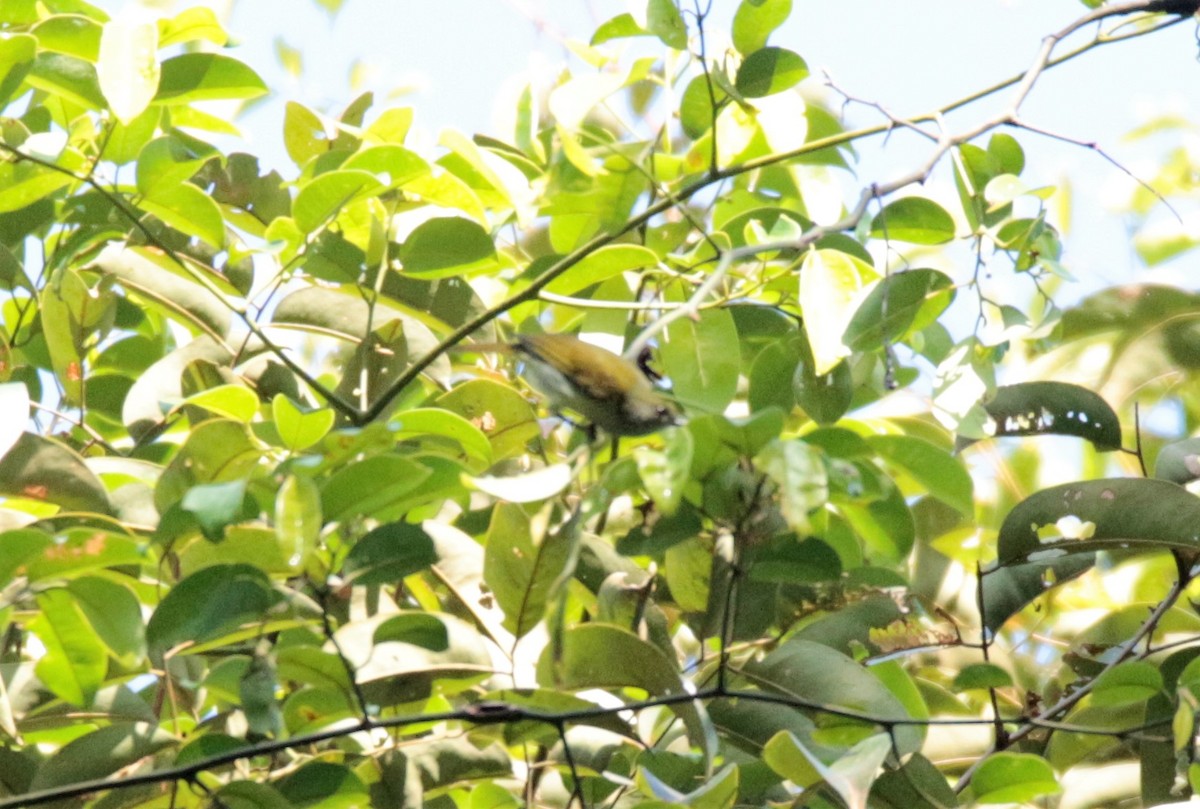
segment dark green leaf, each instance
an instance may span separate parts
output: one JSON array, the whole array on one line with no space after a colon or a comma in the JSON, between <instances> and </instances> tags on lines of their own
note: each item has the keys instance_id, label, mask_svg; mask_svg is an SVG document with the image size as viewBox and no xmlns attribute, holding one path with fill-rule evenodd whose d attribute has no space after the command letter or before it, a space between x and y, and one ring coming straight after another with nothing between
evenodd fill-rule
<instances>
[{"instance_id":1,"label":"dark green leaf","mask_svg":"<svg viewBox=\"0 0 1200 809\"><path fill-rule=\"evenodd\" d=\"M1115 412L1097 393L1082 386L1059 382L1031 382L999 387L994 397L983 406L989 418L983 429L989 436L998 437L1055 434L1076 436L1090 440L1099 450L1113 450L1121 447L1121 428ZM956 443L959 449L974 442L960 436Z\"/></svg>"},{"instance_id":2,"label":"dark green leaf","mask_svg":"<svg viewBox=\"0 0 1200 809\"><path fill-rule=\"evenodd\" d=\"M342 574L348 584L365 585L393 584L414 573L426 569L437 560L432 540L420 526L401 522L393 522L374 528L355 543L344 563Z\"/></svg>"},{"instance_id":3,"label":"dark green leaf","mask_svg":"<svg viewBox=\"0 0 1200 809\"><path fill-rule=\"evenodd\" d=\"M889 275L873 288L854 314L843 336L844 343L854 351L870 352L880 349L886 341L892 343L902 340L912 331L920 331L935 321L954 299L955 291L952 279L938 271L930 269L915 269Z\"/></svg>"},{"instance_id":4,"label":"dark green leaf","mask_svg":"<svg viewBox=\"0 0 1200 809\"><path fill-rule=\"evenodd\" d=\"M749 98L763 97L791 88L809 75L806 63L799 55L787 49L775 47L765 47L751 53L743 62L738 71L736 82L737 91Z\"/></svg>"},{"instance_id":5,"label":"dark green leaf","mask_svg":"<svg viewBox=\"0 0 1200 809\"><path fill-rule=\"evenodd\" d=\"M494 509L488 531L484 562L484 578L505 614L505 627L520 639L542 620L547 608L547 600L571 559L573 526L569 525L548 533L535 546L529 519L518 506L502 503Z\"/></svg>"},{"instance_id":6,"label":"dark green leaf","mask_svg":"<svg viewBox=\"0 0 1200 809\"><path fill-rule=\"evenodd\" d=\"M41 764L30 786L31 790L51 789L93 779L103 779L159 751L177 744L177 740L168 732L148 723L126 723L122 722L97 729L67 743Z\"/></svg>"},{"instance_id":7,"label":"dark green leaf","mask_svg":"<svg viewBox=\"0 0 1200 809\"><path fill-rule=\"evenodd\" d=\"M1200 499L1176 484L1160 480L1119 478L1076 482L1044 489L1019 503L1006 517L1000 529L997 546L998 563L1002 566L1029 561L1043 562L1069 554L1093 552L1097 550L1137 549L1142 550L1176 549L1192 552L1200 548Z\"/></svg>"},{"instance_id":8,"label":"dark green leaf","mask_svg":"<svg viewBox=\"0 0 1200 809\"><path fill-rule=\"evenodd\" d=\"M793 638L767 654L759 661L749 661L745 667L762 689L824 705L835 706L875 717L902 719L909 717L902 704L872 673L848 657L824 645L805 640ZM922 732L913 725L901 725L894 728L894 740L901 756L920 748Z\"/></svg>"},{"instance_id":9,"label":"dark green leaf","mask_svg":"<svg viewBox=\"0 0 1200 809\"><path fill-rule=\"evenodd\" d=\"M0 492L10 497L21 497L53 503L67 510L106 514L111 513L111 507L105 487L88 468L81 457L73 451L52 440L30 433L23 433L0 461Z\"/></svg>"},{"instance_id":10,"label":"dark green leaf","mask_svg":"<svg viewBox=\"0 0 1200 809\"><path fill-rule=\"evenodd\" d=\"M1165 480L1181 485L1185 485L1200 478L1200 438L1190 438L1168 444L1160 451L1156 459L1153 477Z\"/></svg>"},{"instance_id":11,"label":"dark green leaf","mask_svg":"<svg viewBox=\"0 0 1200 809\"><path fill-rule=\"evenodd\" d=\"M161 660L163 654L180 646L202 643L234 630L246 623L259 623L266 619L268 610L276 600L269 579L262 571L248 564L212 566L199 571L184 579L169 590L152 615L147 626L147 641L154 659Z\"/></svg>"}]
</instances>

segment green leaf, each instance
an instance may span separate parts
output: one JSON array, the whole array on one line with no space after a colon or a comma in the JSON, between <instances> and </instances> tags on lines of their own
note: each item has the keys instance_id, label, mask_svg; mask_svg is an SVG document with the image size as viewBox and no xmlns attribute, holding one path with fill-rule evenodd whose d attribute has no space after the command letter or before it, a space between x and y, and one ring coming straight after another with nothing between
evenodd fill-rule
<instances>
[{"instance_id":1,"label":"green leaf","mask_svg":"<svg viewBox=\"0 0 1200 809\"><path fill-rule=\"evenodd\" d=\"M262 736L277 735L282 728L282 715L275 694L279 688L275 668L270 658L256 654L252 659L246 671L239 681L239 699L247 724L249 733Z\"/></svg>"},{"instance_id":2,"label":"green leaf","mask_svg":"<svg viewBox=\"0 0 1200 809\"><path fill-rule=\"evenodd\" d=\"M1153 478L1170 481L1182 486L1200 478L1200 438L1190 438L1168 444L1161 449L1156 459Z\"/></svg>"},{"instance_id":3,"label":"green leaf","mask_svg":"<svg viewBox=\"0 0 1200 809\"><path fill-rule=\"evenodd\" d=\"M154 19L133 15L120 15L105 24L100 41L98 61L96 67L100 89L118 120L124 124L129 124L147 108L157 92L161 71L157 56L159 29Z\"/></svg>"},{"instance_id":4,"label":"green leaf","mask_svg":"<svg viewBox=\"0 0 1200 809\"><path fill-rule=\"evenodd\" d=\"M313 233L334 219L353 202L375 196L384 191L384 186L373 174L360 170L335 170L320 175L302 186L293 203L292 214L297 225L303 233Z\"/></svg>"},{"instance_id":5,"label":"green leaf","mask_svg":"<svg viewBox=\"0 0 1200 809\"><path fill-rule=\"evenodd\" d=\"M32 66L37 52L38 40L33 36L18 33L0 40L0 107L6 106L21 85Z\"/></svg>"},{"instance_id":6,"label":"green leaf","mask_svg":"<svg viewBox=\"0 0 1200 809\"><path fill-rule=\"evenodd\" d=\"M935 202L926 198L913 196L902 198L888 204L872 222L870 232L873 237L925 245L934 245L946 243L954 238L955 230L953 219L948 212Z\"/></svg>"},{"instance_id":7,"label":"green leaf","mask_svg":"<svg viewBox=\"0 0 1200 809\"><path fill-rule=\"evenodd\" d=\"M222 540L227 526L250 519L257 516L257 508L252 499L247 501L246 480L235 480L230 482L197 485L188 490L180 502L180 508L194 516L203 534L209 541L218 542Z\"/></svg>"},{"instance_id":8,"label":"green leaf","mask_svg":"<svg viewBox=\"0 0 1200 809\"><path fill-rule=\"evenodd\" d=\"M686 51L688 44L688 38L686 26L676 0L648 0L646 10L646 23L648 31L659 38L667 46L678 51Z\"/></svg>"},{"instance_id":9,"label":"green leaf","mask_svg":"<svg viewBox=\"0 0 1200 809\"><path fill-rule=\"evenodd\" d=\"M229 37L213 10L203 5L187 8L170 18L162 17L157 20L159 48L166 48L173 45L199 41L206 41L223 48L227 43Z\"/></svg>"},{"instance_id":10,"label":"green leaf","mask_svg":"<svg viewBox=\"0 0 1200 809\"><path fill-rule=\"evenodd\" d=\"M814 421L821 425L831 424L839 420L851 406L854 393L853 377L848 363L844 360L838 362L826 373L817 375L814 368L815 361L803 351L799 360L793 370L791 385L795 402Z\"/></svg>"},{"instance_id":11,"label":"green leaf","mask_svg":"<svg viewBox=\"0 0 1200 809\"><path fill-rule=\"evenodd\" d=\"M106 105L98 80L95 68L91 63L71 56L49 52L44 52L37 55L25 80L30 85L53 95L59 95L82 107L97 110L103 109Z\"/></svg>"},{"instance_id":12,"label":"green leaf","mask_svg":"<svg viewBox=\"0 0 1200 809\"><path fill-rule=\"evenodd\" d=\"M152 140L142 150L138 157L136 172L138 189L144 195L154 197L171 191L181 184L193 178L209 160L220 156L219 151L205 142L178 134L170 134Z\"/></svg>"},{"instance_id":13,"label":"green leaf","mask_svg":"<svg viewBox=\"0 0 1200 809\"><path fill-rule=\"evenodd\" d=\"M759 412L769 408L776 408L784 412L790 412L796 404L794 386L790 384L780 384L781 379L793 379L800 361L801 352L798 340L777 340L768 344L755 356L748 375L749 389L747 399L751 412Z\"/></svg>"},{"instance_id":14,"label":"green leaf","mask_svg":"<svg viewBox=\"0 0 1200 809\"><path fill-rule=\"evenodd\" d=\"M1028 561L1044 561L1070 554L1094 552L1103 549L1163 550L1173 548L1193 553L1200 545L1200 499L1178 485L1161 480L1117 478L1075 482L1042 490L1019 503L1006 517L1000 529L997 544L998 564L1002 566Z\"/></svg>"},{"instance_id":15,"label":"green leaf","mask_svg":"<svg viewBox=\"0 0 1200 809\"><path fill-rule=\"evenodd\" d=\"M25 574L31 582L48 582L106 568L126 566L138 566L149 563L152 558L145 546L128 536L85 527L71 529L56 537L53 545L37 549L42 552L24 559Z\"/></svg>"},{"instance_id":16,"label":"green leaf","mask_svg":"<svg viewBox=\"0 0 1200 809\"><path fill-rule=\"evenodd\" d=\"M897 487L885 478L885 491L883 496L865 504L852 502L839 502L838 509L855 531L875 553L894 561L904 558L911 551L915 536L915 522L904 496Z\"/></svg>"},{"instance_id":17,"label":"green leaf","mask_svg":"<svg viewBox=\"0 0 1200 809\"><path fill-rule=\"evenodd\" d=\"M1094 563L1095 553L1080 553L1054 559L1047 562L1008 565L987 571L982 583L982 612L985 626L992 631L998 630L1008 619L1048 591L1054 585L1061 584L1081 575L1090 569Z\"/></svg>"},{"instance_id":18,"label":"green leaf","mask_svg":"<svg viewBox=\"0 0 1200 809\"><path fill-rule=\"evenodd\" d=\"M211 100L248 99L264 95L269 89L255 71L237 59L219 54L198 52L181 54L162 61L158 91L154 100L160 103L181 104Z\"/></svg>"},{"instance_id":19,"label":"green leaf","mask_svg":"<svg viewBox=\"0 0 1200 809\"><path fill-rule=\"evenodd\" d=\"M140 605L131 587L98 575L88 575L73 579L68 583L67 588L98 637L117 661L127 668L138 664L146 654L145 628Z\"/></svg>"},{"instance_id":20,"label":"green leaf","mask_svg":"<svg viewBox=\"0 0 1200 809\"><path fill-rule=\"evenodd\" d=\"M1115 412L1097 393L1082 386L1059 382L1030 382L998 387L994 397L983 405L989 417L983 429L988 436L999 437L1054 434L1077 436L1089 440L1101 451L1121 448L1121 428ZM974 441L960 436L956 443L960 449Z\"/></svg>"},{"instance_id":21,"label":"green leaf","mask_svg":"<svg viewBox=\"0 0 1200 809\"><path fill-rule=\"evenodd\" d=\"M761 49L765 46L770 34L786 21L792 10L792 0L741 0L735 13L732 25L732 37L735 48L744 55L749 55Z\"/></svg>"},{"instance_id":22,"label":"green leaf","mask_svg":"<svg viewBox=\"0 0 1200 809\"><path fill-rule=\"evenodd\" d=\"M342 574L349 585L388 585L397 583L408 576L426 569L438 561L432 540L420 526L402 522L392 522L373 529L356 542L344 561Z\"/></svg>"},{"instance_id":23,"label":"green leaf","mask_svg":"<svg viewBox=\"0 0 1200 809\"><path fill-rule=\"evenodd\" d=\"M41 790L67 786L86 781L106 778L160 751L178 743L174 736L150 723L118 722L92 731L72 740L55 751L55 755L44 760L39 767L30 785L30 790Z\"/></svg>"},{"instance_id":24,"label":"green leaf","mask_svg":"<svg viewBox=\"0 0 1200 809\"><path fill-rule=\"evenodd\" d=\"M41 50L55 51L79 58L89 62L96 62L100 53L102 34L105 26L96 20L77 14L58 14L45 18L32 28Z\"/></svg>"},{"instance_id":25,"label":"green leaf","mask_svg":"<svg viewBox=\"0 0 1200 809\"><path fill-rule=\"evenodd\" d=\"M458 385L437 400L437 405L461 416L482 429L492 446L493 458L498 461L525 453L525 443L540 433L535 411L528 401L511 387L489 379L476 379Z\"/></svg>"},{"instance_id":26,"label":"green leaf","mask_svg":"<svg viewBox=\"0 0 1200 809\"><path fill-rule=\"evenodd\" d=\"M182 404L202 408L220 416L245 423L250 423L259 412L259 401L257 395L243 384L228 384L207 389L188 397Z\"/></svg>"},{"instance_id":27,"label":"green leaf","mask_svg":"<svg viewBox=\"0 0 1200 809\"><path fill-rule=\"evenodd\" d=\"M292 806L323 807L338 809L371 805L367 786L346 765L320 761L313 761L305 764L280 782L279 789Z\"/></svg>"},{"instance_id":28,"label":"green leaf","mask_svg":"<svg viewBox=\"0 0 1200 809\"><path fill-rule=\"evenodd\" d=\"M107 672L107 655L103 645L67 590L51 589L39 594L37 600L38 612L30 622L28 629L40 639L46 650L35 667L38 679L58 697L78 707L88 707Z\"/></svg>"},{"instance_id":29,"label":"green leaf","mask_svg":"<svg viewBox=\"0 0 1200 809\"><path fill-rule=\"evenodd\" d=\"M1104 706L1111 707L1142 703L1162 693L1164 685L1163 677L1157 666L1145 661L1125 661L1105 671L1095 680L1090 702L1091 706Z\"/></svg>"},{"instance_id":30,"label":"green leaf","mask_svg":"<svg viewBox=\"0 0 1200 809\"><path fill-rule=\"evenodd\" d=\"M737 90L745 97L756 98L771 95L791 88L809 75L807 64L799 55L787 49L776 47L763 47L748 55L739 68L736 79Z\"/></svg>"},{"instance_id":31,"label":"green leaf","mask_svg":"<svg viewBox=\"0 0 1200 809\"><path fill-rule=\"evenodd\" d=\"M406 274L426 279L449 277L465 277L494 267L495 248L490 235L476 222L460 217L438 217L426 221L413 230L400 248L398 256Z\"/></svg>"},{"instance_id":32,"label":"green leaf","mask_svg":"<svg viewBox=\"0 0 1200 809\"><path fill-rule=\"evenodd\" d=\"M560 652L553 643L544 650L537 663L537 682L544 687L582 690L593 688L617 689L628 686L642 689L655 696L683 693L683 686L674 663L657 647L626 629L604 624L592 623L573 626L564 633ZM705 719L690 702L671 705L672 710L685 721L693 744L704 743L709 750L707 739L711 731Z\"/></svg>"},{"instance_id":33,"label":"green leaf","mask_svg":"<svg viewBox=\"0 0 1200 809\"><path fill-rule=\"evenodd\" d=\"M288 155L297 166L303 168L311 160L331 150L331 142L325 123L319 115L308 108L294 101L288 101L285 107L283 134L284 145Z\"/></svg>"},{"instance_id":34,"label":"green leaf","mask_svg":"<svg viewBox=\"0 0 1200 809\"><path fill-rule=\"evenodd\" d=\"M828 503L829 493L827 475L818 450L801 440L775 440L759 454L758 460L763 470L779 489L780 507L784 518L792 529L802 536L812 533L810 513Z\"/></svg>"},{"instance_id":35,"label":"green leaf","mask_svg":"<svg viewBox=\"0 0 1200 809\"><path fill-rule=\"evenodd\" d=\"M851 351L843 341L843 335L878 277L873 267L846 253L829 249L818 249L807 252L801 267L799 297L804 319L804 329L812 348L815 375L820 376L828 374L842 358L850 355Z\"/></svg>"},{"instance_id":36,"label":"green leaf","mask_svg":"<svg viewBox=\"0 0 1200 809\"><path fill-rule=\"evenodd\" d=\"M190 328L206 332L213 337L219 338L228 334L232 320L230 309L221 299L221 280L215 273L185 259L186 270L156 250L145 247L114 243L106 246L95 259L92 265L105 273L115 276L125 288L135 292L173 319L184 323ZM199 346L176 355L194 358ZM202 276L212 282L211 288L195 280ZM215 347L209 344L205 351L210 351Z\"/></svg>"},{"instance_id":37,"label":"green leaf","mask_svg":"<svg viewBox=\"0 0 1200 809\"><path fill-rule=\"evenodd\" d=\"M952 279L937 270L927 269L914 269L889 275L873 288L851 318L843 336L844 344L854 351L869 352L880 349L886 341L892 343L902 340L911 332L922 330L934 322L955 298L955 289Z\"/></svg>"},{"instance_id":38,"label":"green leaf","mask_svg":"<svg viewBox=\"0 0 1200 809\"><path fill-rule=\"evenodd\" d=\"M319 488L309 478L289 474L279 488L275 501L274 522L277 542L281 551L291 567L300 567L312 549L317 547L323 522Z\"/></svg>"},{"instance_id":39,"label":"green leaf","mask_svg":"<svg viewBox=\"0 0 1200 809\"><path fill-rule=\"evenodd\" d=\"M1049 763L1039 756L1033 754L1001 752L987 757L976 770L971 786L976 800L982 804L1027 802L1044 795L1059 794L1062 790Z\"/></svg>"},{"instance_id":40,"label":"green leaf","mask_svg":"<svg viewBox=\"0 0 1200 809\"><path fill-rule=\"evenodd\" d=\"M340 521L356 516L371 516L380 514L419 488L431 474L431 469L400 456L388 454L369 457L340 470L322 487L322 506L326 519Z\"/></svg>"},{"instance_id":41,"label":"green leaf","mask_svg":"<svg viewBox=\"0 0 1200 809\"><path fill-rule=\"evenodd\" d=\"M815 703L841 708L875 717L899 719L909 718L900 701L866 669L839 652L825 645L793 637L757 661L748 661L745 665L746 671L763 690ZM894 739L899 755L904 756L920 748L922 735L920 729L909 725L899 725L894 728ZM873 730L873 726L863 722L863 730ZM863 733L864 738L874 733Z\"/></svg>"},{"instance_id":42,"label":"green leaf","mask_svg":"<svg viewBox=\"0 0 1200 809\"><path fill-rule=\"evenodd\" d=\"M422 443L436 445L441 443L435 439L445 439L459 446L476 473L491 466L493 459L493 448L483 431L466 419L456 414L440 408L417 408L398 412L390 419L389 425L395 432L397 440L419 439ZM329 419L332 423L332 412Z\"/></svg>"},{"instance_id":43,"label":"green leaf","mask_svg":"<svg viewBox=\"0 0 1200 809\"><path fill-rule=\"evenodd\" d=\"M276 598L272 592L270 582L263 571L246 564L217 565L203 569L183 579L168 591L153 613L147 625L147 642L156 662L167 652L218 638L244 624L262 623Z\"/></svg>"},{"instance_id":44,"label":"green leaf","mask_svg":"<svg viewBox=\"0 0 1200 809\"><path fill-rule=\"evenodd\" d=\"M708 309L701 312L698 320L683 318L672 322L664 332L659 350L661 362L672 383L672 391L675 397L688 408L702 412L721 413L735 397L740 369L739 353L729 348L738 344L737 330L730 312L725 309Z\"/></svg>"},{"instance_id":45,"label":"green leaf","mask_svg":"<svg viewBox=\"0 0 1200 809\"><path fill-rule=\"evenodd\" d=\"M931 495L957 510L968 518L974 516L973 482L967 470L948 452L920 438L898 435L878 435L867 437L866 442L884 461L901 469L924 487Z\"/></svg>"},{"instance_id":46,"label":"green leaf","mask_svg":"<svg viewBox=\"0 0 1200 809\"><path fill-rule=\"evenodd\" d=\"M670 428L662 432L664 448L658 449L643 444L635 448L634 457L640 475L648 493L662 512L667 515L674 514L682 499L684 488L689 479L694 450L694 444L691 433L681 428Z\"/></svg>"},{"instance_id":47,"label":"green leaf","mask_svg":"<svg viewBox=\"0 0 1200 809\"><path fill-rule=\"evenodd\" d=\"M0 493L12 497L20 497L52 503L66 510L104 514L112 513L107 491L98 478L91 472L78 454L53 440L29 433L23 433L0 461Z\"/></svg>"},{"instance_id":48,"label":"green leaf","mask_svg":"<svg viewBox=\"0 0 1200 809\"><path fill-rule=\"evenodd\" d=\"M345 170L361 170L370 172L390 188L400 187L416 179L429 175L431 170L429 164L417 154L394 143L365 148L349 157L341 168Z\"/></svg>"},{"instance_id":49,"label":"green leaf","mask_svg":"<svg viewBox=\"0 0 1200 809\"><path fill-rule=\"evenodd\" d=\"M611 245L600 248L582 259L548 284L544 290L557 294L571 295L585 288L602 282L621 273L653 267L658 264L658 256L652 251L639 245Z\"/></svg>"},{"instance_id":50,"label":"green leaf","mask_svg":"<svg viewBox=\"0 0 1200 809\"><path fill-rule=\"evenodd\" d=\"M710 79L702 75L693 78L686 87L680 100L680 123L686 135L694 140L698 140L711 129L716 116L715 104L719 106L727 96L726 92L713 82L710 96Z\"/></svg>"},{"instance_id":51,"label":"green leaf","mask_svg":"<svg viewBox=\"0 0 1200 809\"><path fill-rule=\"evenodd\" d=\"M517 638L525 637L543 618L558 581L572 560L572 535L576 529L570 524L549 531L535 544L530 521L518 505L500 502L493 511L487 534L484 561L484 579L494 594L505 615L504 626Z\"/></svg>"},{"instance_id":52,"label":"green leaf","mask_svg":"<svg viewBox=\"0 0 1200 809\"><path fill-rule=\"evenodd\" d=\"M598 26L593 34L589 44L595 46L614 39L650 35L648 31L640 27L630 13L623 13L606 21Z\"/></svg>"},{"instance_id":53,"label":"green leaf","mask_svg":"<svg viewBox=\"0 0 1200 809\"><path fill-rule=\"evenodd\" d=\"M1004 669L994 664L988 663L974 663L964 667L955 675L952 685L953 690L959 692L974 689L994 689L1011 687L1013 683L1012 676Z\"/></svg>"},{"instance_id":54,"label":"green leaf","mask_svg":"<svg viewBox=\"0 0 1200 809\"><path fill-rule=\"evenodd\" d=\"M170 507L182 500L195 485L230 482L250 477L262 459L265 452L252 436L246 424L223 419L213 418L193 427L184 444L161 475L154 493L155 503L161 513L166 513Z\"/></svg>"},{"instance_id":55,"label":"green leaf","mask_svg":"<svg viewBox=\"0 0 1200 809\"><path fill-rule=\"evenodd\" d=\"M276 395L272 401L272 416L276 430L285 447L294 452L302 451L315 444L327 435L333 426L336 416L331 408L304 411L292 402L290 398L281 393Z\"/></svg>"}]
</instances>

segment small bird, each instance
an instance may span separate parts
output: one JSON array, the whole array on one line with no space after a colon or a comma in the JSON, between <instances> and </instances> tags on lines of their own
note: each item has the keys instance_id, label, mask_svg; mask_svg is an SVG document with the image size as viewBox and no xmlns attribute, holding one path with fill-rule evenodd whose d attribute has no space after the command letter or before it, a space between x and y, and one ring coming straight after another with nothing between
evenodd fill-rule
<instances>
[{"instance_id":1,"label":"small bird","mask_svg":"<svg viewBox=\"0 0 1200 809\"><path fill-rule=\"evenodd\" d=\"M641 436L680 423L678 411L674 404L655 388L645 374L635 365L616 354L567 334L525 334L516 336L513 344L479 344L463 347L472 350L508 350L525 361L524 375L533 386L547 397L554 408L568 408L583 416L596 426L613 436Z\"/></svg>"}]
</instances>

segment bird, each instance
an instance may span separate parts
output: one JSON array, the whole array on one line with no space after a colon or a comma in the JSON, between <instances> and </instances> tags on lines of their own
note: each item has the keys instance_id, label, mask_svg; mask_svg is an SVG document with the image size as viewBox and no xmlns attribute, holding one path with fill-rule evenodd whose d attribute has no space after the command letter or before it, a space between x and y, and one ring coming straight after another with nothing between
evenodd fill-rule
<instances>
[{"instance_id":1,"label":"bird","mask_svg":"<svg viewBox=\"0 0 1200 809\"><path fill-rule=\"evenodd\" d=\"M643 436L681 423L679 410L673 402L653 386L638 366L618 355L568 334L518 334L512 343L473 344L464 348L473 351L505 351L523 360L525 377L532 386L546 397L553 409L571 409L611 436Z\"/></svg>"}]
</instances>

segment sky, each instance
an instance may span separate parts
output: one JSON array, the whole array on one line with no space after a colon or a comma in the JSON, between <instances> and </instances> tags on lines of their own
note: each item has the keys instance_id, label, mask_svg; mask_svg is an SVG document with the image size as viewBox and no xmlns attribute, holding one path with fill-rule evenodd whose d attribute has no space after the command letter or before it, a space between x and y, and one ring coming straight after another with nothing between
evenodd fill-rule
<instances>
[{"instance_id":1,"label":"sky","mask_svg":"<svg viewBox=\"0 0 1200 809\"><path fill-rule=\"evenodd\" d=\"M645 0L345 0L338 14L330 16L313 0L218 0L216 7L232 7L229 29L239 43L235 53L261 73L277 95L241 121L254 150L292 177L281 143L282 101L293 100L334 115L365 88L376 91L376 107L411 104L416 110L416 145L432 148L443 126L505 138L497 111L511 105L512 94L532 72L542 83L566 66L582 69L566 46L569 39L586 41L597 24ZM791 17L770 41L802 54L815 76L830 75L842 90L903 116L921 113L1025 70L1045 37L1086 11L1077 0L795 0ZM1069 137L1095 142L1133 172L1147 174L1166 149L1178 142L1166 136L1131 144L1122 136L1153 116L1170 110L1197 118L1200 82L1195 25L1186 23L1154 36L1104 47L1046 73L1022 110L1028 122ZM1070 178L1074 192L1067 260L1080 281L1076 294L1130 279L1140 270L1124 223L1107 210L1128 191L1128 181L1097 153L1027 133L1016 133L1027 152L1027 175L1034 185ZM859 148L858 183L885 181L921 163L928 147L912 136L898 134L881 149L876 140ZM966 127L1002 109L1011 94L1002 92L949 118L950 130ZM283 71L275 54L278 41L301 53L305 70L297 79ZM738 1L712 0L713 30L727 29ZM880 122L879 113L862 104L846 108L851 127ZM933 193L949 193L950 176L946 170L932 180ZM1177 266L1155 274L1194 287ZM166 10L195 4L187 0L144 0ZM124 0L101 0L100 5L115 12Z\"/></svg>"}]
</instances>

